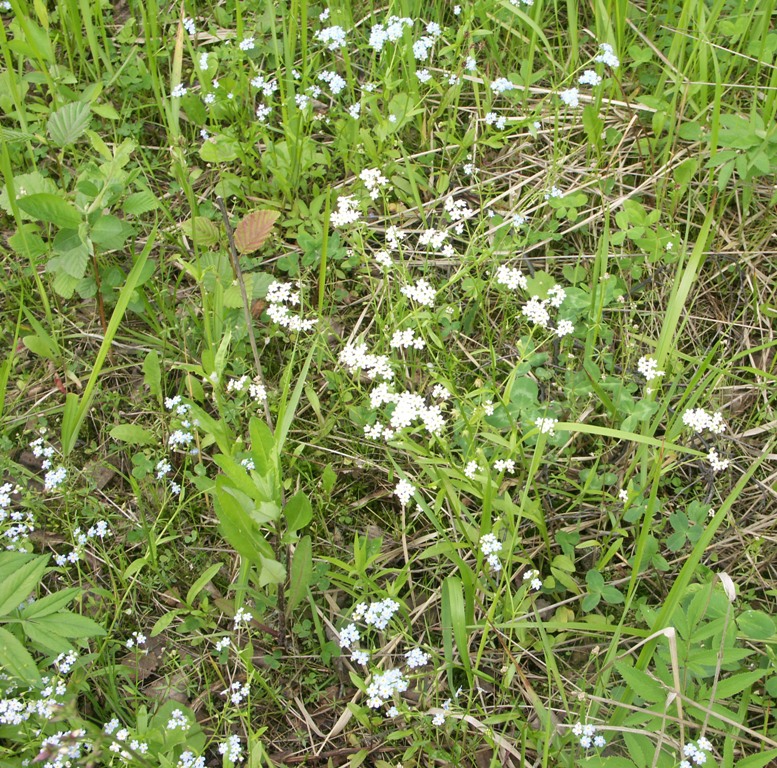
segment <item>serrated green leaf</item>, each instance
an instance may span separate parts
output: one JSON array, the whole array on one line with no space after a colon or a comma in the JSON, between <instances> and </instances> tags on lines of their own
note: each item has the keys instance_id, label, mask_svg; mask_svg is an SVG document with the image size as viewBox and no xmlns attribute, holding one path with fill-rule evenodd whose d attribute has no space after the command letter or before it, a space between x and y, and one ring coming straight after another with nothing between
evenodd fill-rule
<instances>
[{"instance_id":1,"label":"serrated green leaf","mask_svg":"<svg viewBox=\"0 0 777 768\"><path fill-rule=\"evenodd\" d=\"M767 674L768 669L760 669L732 675L719 681L715 690L715 695L716 699L726 699L740 693L757 682Z\"/></svg>"},{"instance_id":2,"label":"serrated green leaf","mask_svg":"<svg viewBox=\"0 0 777 768\"><path fill-rule=\"evenodd\" d=\"M85 133L89 126L91 118L91 111L89 103L79 102L71 102L61 107L51 114L47 123L47 130L50 137L57 146L64 147L72 144Z\"/></svg>"},{"instance_id":3,"label":"serrated green leaf","mask_svg":"<svg viewBox=\"0 0 777 768\"><path fill-rule=\"evenodd\" d=\"M30 685L37 683L40 679L40 674L31 655L24 647L17 638L4 628L0 626L0 667L8 674Z\"/></svg>"},{"instance_id":4,"label":"serrated green leaf","mask_svg":"<svg viewBox=\"0 0 777 768\"><path fill-rule=\"evenodd\" d=\"M0 616L4 616L17 608L37 587L43 575L48 562L48 556L41 556L22 565L14 572L6 576L0 588Z\"/></svg>"},{"instance_id":5,"label":"serrated green leaf","mask_svg":"<svg viewBox=\"0 0 777 768\"><path fill-rule=\"evenodd\" d=\"M159 202L157 197L148 189L139 191L128 196L123 203L122 209L125 214L136 216L158 208Z\"/></svg>"},{"instance_id":6,"label":"serrated green leaf","mask_svg":"<svg viewBox=\"0 0 777 768\"><path fill-rule=\"evenodd\" d=\"M757 754L746 757L738 761L734 766L734 768L763 768L771 763L774 758L777 758L777 749L771 749Z\"/></svg>"},{"instance_id":7,"label":"serrated green leaf","mask_svg":"<svg viewBox=\"0 0 777 768\"><path fill-rule=\"evenodd\" d=\"M60 228L77 229L82 221L81 215L75 207L57 195L43 192L24 196L18 199L18 204L21 209L38 220L53 224Z\"/></svg>"},{"instance_id":8,"label":"serrated green leaf","mask_svg":"<svg viewBox=\"0 0 777 768\"><path fill-rule=\"evenodd\" d=\"M135 232L132 226L113 215L102 215L91 228L90 234L92 241L106 251L122 249L127 239Z\"/></svg>"}]
</instances>

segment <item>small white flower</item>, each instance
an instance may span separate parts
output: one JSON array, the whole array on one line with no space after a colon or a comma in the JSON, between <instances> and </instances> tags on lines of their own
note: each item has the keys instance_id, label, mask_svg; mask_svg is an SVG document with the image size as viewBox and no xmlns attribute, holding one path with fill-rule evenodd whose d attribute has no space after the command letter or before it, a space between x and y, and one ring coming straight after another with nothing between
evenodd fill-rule
<instances>
[{"instance_id":1,"label":"small white flower","mask_svg":"<svg viewBox=\"0 0 777 768\"><path fill-rule=\"evenodd\" d=\"M579 77L578 82L581 85L589 85L593 87L598 86L602 82L602 78L594 70L590 70L590 69L583 72L583 74Z\"/></svg>"},{"instance_id":2,"label":"small white flower","mask_svg":"<svg viewBox=\"0 0 777 768\"><path fill-rule=\"evenodd\" d=\"M359 631L353 622L345 627L340 632L340 646L343 648L350 648L350 646L359 641L360 637Z\"/></svg>"},{"instance_id":3,"label":"small white flower","mask_svg":"<svg viewBox=\"0 0 777 768\"><path fill-rule=\"evenodd\" d=\"M428 663L430 657L429 654L422 651L418 648L415 648L405 654L405 659L407 664L411 669L415 669L424 666Z\"/></svg>"},{"instance_id":4,"label":"small white flower","mask_svg":"<svg viewBox=\"0 0 777 768\"><path fill-rule=\"evenodd\" d=\"M535 423L540 433L544 434L555 435L555 426L558 422L558 419L540 417Z\"/></svg>"},{"instance_id":5,"label":"small white flower","mask_svg":"<svg viewBox=\"0 0 777 768\"><path fill-rule=\"evenodd\" d=\"M416 490L415 486L414 486L405 479L401 479L398 483L393 492L399 499L402 506L406 506L414 494Z\"/></svg>"},{"instance_id":6,"label":"small white flower","mask_svg":"<svg viewBox=\"0 0 777 768\"><path fill-rule=\"evenodd\" d=\"M478 469L478 462L473 460L468 463L465 468L464 471L465 476L470 479L473 479Z\"/></svg>"},{"instance_id":7,"label":"small white flower","mask_svg":"<svg viewBox=\"0 0 777 768\"><path fill-rule=\"evenodd\" d=\"M657 366L658 364L656 360L648 356L644 356L639 359L637 366L638 371L642 374L647 381L652 381L653 379L664 375L664 371L657 370Z\"/></svg>"},{"instance_id":8,"label":"small white flower","mask_svg":"<svg viewBox=\"0 0 777 768\"><path fill-rule=\"evenodd\" d=\"M613 47L609 44L603 43L599 45L600 54L594 59L598 63L602 63L614 69L618 68L620 64L619 58L615 55Z\"/></svg>"},{"instance_id":9,"label":"small white flower","mask_svg":"<svg viewBox=\"0 0 777 768\"><path fill-rule=\"evenodd\" d=\"M572 108L575 108L579 106L579 92L577 88L564 90L559 93L559 97L564 104Z\"/></svg>"}]
</instances>

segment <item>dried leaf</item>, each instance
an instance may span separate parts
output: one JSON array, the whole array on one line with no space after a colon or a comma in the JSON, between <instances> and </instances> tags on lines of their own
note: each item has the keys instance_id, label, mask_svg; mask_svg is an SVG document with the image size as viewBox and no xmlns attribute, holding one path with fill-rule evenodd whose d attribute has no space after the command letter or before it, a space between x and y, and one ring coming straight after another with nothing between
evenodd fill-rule
<instances>
[{"instance_id":1,"label":"dried leaf","mask_svg":"<svg viewBox=\"0 0 777 768\"><path fill-rule=\"evenodd\" d=\"M275 222L279 216L279 212L271 210L258 210L247 214L238 224L235 231L235 244L239 252L245 254L257 250L266 240Z\"/></svg>"}]
</instances>

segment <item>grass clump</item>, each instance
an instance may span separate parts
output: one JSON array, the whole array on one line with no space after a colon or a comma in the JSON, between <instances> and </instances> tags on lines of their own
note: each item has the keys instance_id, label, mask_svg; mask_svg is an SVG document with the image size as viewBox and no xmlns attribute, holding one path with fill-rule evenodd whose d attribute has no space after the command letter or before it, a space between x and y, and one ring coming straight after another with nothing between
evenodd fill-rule
<instances>
[{"instance_id":1,"label":"grass clump","mask_svg":"<svg viewBox=\"0 0 777 768\"><path fill-rule=\"evenodd\" d=\"M483 0L467 4L277 5L35 4L11 0L3 6L0 171L4 237L0 442L0 764L201 767L213 765L535 766L769 766L777 759L772 590L774 368L775 92L775 35L769 3L560 3Z\"/></svg>"}]
</instances>

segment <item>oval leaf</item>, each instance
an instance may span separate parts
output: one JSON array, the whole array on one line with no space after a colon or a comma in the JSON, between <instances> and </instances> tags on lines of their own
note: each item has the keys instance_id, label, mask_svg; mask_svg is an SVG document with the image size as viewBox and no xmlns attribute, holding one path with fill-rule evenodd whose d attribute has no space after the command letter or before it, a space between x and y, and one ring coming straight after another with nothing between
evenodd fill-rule
<instances>
[{"instance_id":1,"label":"oval leaf","mask_svg":"<svg viewBox=\"0 0 777 768\"><path fill-rule=\"evenodd\" d=\"M151 444L157 441L153 434L139 425L126 424L124 425L118 425L110 430L110 434L113 439L132 445L146 445Z\"/></svg>"},{"instance_id":2,"label":"oval leaf","mask_svg":"<svg viewBox=\"0 0 777 768\"><path fill-rule=\"evenodd\" d=\"M238 224L235 231L235 245L240 253L249 253L258 249L266 240L275 222L279 216L279 212L271 210L258 210L246 215Z\"/></svg>"},{"instance_id":3,"label":"oval leaf","mask_svg":"<svg viewBox=\"0 0 777 768\"><path fill-rule=\"evenodd\" d=\"M63 199L54 194L44 193L38 193L19 198L18 204L21 209L35 218L42 221L51 223L61 228L78 229L81 222L81 216L77 209Z\"/></svg>"},{"instance_id":4,"label":"oval leaf","mask_svg":"<svg viewBox=\"0 0 777 768\"><path fill-rule=\"evenodd\" d=\"M0 626L0 667L10 675L29 684L34 684L40 680L40 674L30 654L14 635Z\"/></svg>"}]
</instances>

